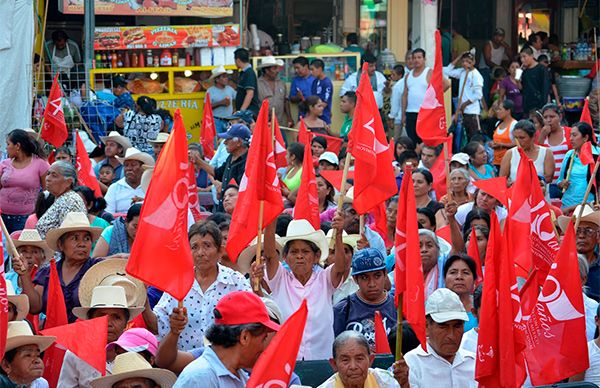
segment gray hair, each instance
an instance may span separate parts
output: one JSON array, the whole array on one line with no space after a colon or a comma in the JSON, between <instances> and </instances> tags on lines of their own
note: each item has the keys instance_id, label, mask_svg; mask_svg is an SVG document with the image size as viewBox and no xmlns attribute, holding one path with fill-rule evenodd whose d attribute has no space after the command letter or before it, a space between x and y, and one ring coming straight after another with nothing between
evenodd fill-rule
<instances>
[{"instance_id":1,"label":"gray hair","mask_svg":"<svg viewBox=\"0 0 600 388\"><path fill-rule=\"evenodd\" d=\"M344 345L349 341L353 340L354 341L365 348L368 354L371 354L369 344L367 340L364 335L356 331L352 330L346 330L338 335L335 339L333 343L332 350L333 358L335 359L338 353L339 348Z\"/></svg>"},{"instance_id":2,"label":"gray hair","mask_svg":"<svg viewBox=\"0 0 600 388\"><path fill-rule=\"evenodd\" d=\"M75 168L72 164L62 161L57 161L53 163L51 167L57 167L59 173L67 179L71 179L72 181L71 188L75 187L78 183L77 176L77 172Z\"/></svg>"},{"instance_id":3,"label":"gray hair","mask_svg":"<svg viewBox=\"0 0 600 388\"><path fill-rule=\"evenodd\" d=\"M427 236L431 238L438 249L439 250L440 249L440 245L438 239L436 235L433 231L426 229L419 229L419 236Z\"/></svg>"},{"instance_id":4,"label":"gray hair","mask_svg":"<svg viewBox=\"0 0 600 388\"><path fill-rule=\"evenodd\" d=\"M468 181L470 181L470 177L469 173L466 169L462 168L458 168L453 170L449 174L451 178L453 174L457 173L461 175Z\"/></svg>"}]
</instances>

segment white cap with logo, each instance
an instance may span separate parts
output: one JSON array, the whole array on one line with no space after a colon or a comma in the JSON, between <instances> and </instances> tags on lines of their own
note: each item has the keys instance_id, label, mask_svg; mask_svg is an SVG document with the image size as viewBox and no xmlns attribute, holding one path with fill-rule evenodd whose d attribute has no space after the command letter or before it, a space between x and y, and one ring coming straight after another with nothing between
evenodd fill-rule
<instances>
[{"instance_id":1,"label":"white cap with logo","mask_svg":"<svg viewBox=\"0 0 600 388\"><path fill-rule=\"evenodd\" d=\"M442 323L453 320L459 320L468 321L469 319L465 309L458 295L450 289L444 288L439 288L430 295L425 304L425 315L430 315L433 320L438 323Z\"/></svg>"}]
</instances>

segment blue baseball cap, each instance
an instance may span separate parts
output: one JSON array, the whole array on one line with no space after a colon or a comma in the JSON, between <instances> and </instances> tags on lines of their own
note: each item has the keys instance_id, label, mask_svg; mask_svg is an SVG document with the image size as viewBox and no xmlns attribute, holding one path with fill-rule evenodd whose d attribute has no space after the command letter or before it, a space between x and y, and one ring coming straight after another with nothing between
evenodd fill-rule
<instances>
[{"instance_id":1,"label":"blue baseball cap","mask_svg":"<svg viewBox=\"0 0 600 388\"><path fill-rule=\"evenodd\" d=\"M387 269L386 268L385 259L380 251L376 249L372 248L366 248L356 251L352 259L351 270L352 268L351 275L358 275L364 273Z\"/></svg>"},{"instance_id":2,"label":"blue baseball cap","mask_svg":"<svg viewBox=\"0 0 600 388\"><path fill-rule=\"evenodd\" d=\"M228 120L241 120L245 122L248 125L252 124L255 120L254 119L253 112L249 110L244 110L242 111L238 111L229 116L223 118L223 119Z\"/></svg>"},{"instance_id":3,"label":"blue baseball cap","mask_svg":"<svg viewBox=\"0 0 600 388\"><path fill-rule=\"evenodd\" d=\"M227 131L223 133L219 133L217 136L220 138L226 139L239 138L243 140L249 140L251 136L251 132L247 126L243 124L233 124Z\"/></svg>"}]
</instances>

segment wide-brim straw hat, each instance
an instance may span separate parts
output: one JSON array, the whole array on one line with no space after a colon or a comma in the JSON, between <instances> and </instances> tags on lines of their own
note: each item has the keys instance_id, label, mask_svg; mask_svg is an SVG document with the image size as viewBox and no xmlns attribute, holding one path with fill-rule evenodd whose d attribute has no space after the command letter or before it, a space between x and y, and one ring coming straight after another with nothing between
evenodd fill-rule
<instances>
[{"instance_id":1,"label":"wide-brim straw hat","mask_svg":"<svg viewBox=\"0 0 600 388\"><path fill-rule=\"evenodd\" d=\"M48 246L47 242L42 239L39 233L36 229L23 229L19 235L18 239L12 239L13 242L16 248L23 246L33 246L43 249L46 259L49 259L54 256L54 251Z\"/></svg>"},{"instance_id":2,"label":"wide-brim straw hat","mask_svg":"<svg viewBox=\"0 0 600 388\"><path fill-rule=\"evenodd\" d=\"M115 131L111 131L108 136L99 137L104 144L108 141L112 141L122 146L124 150L126 150L131 147L132 147L132 145L128 138L124 136L122 136L119 132Z\"/></svg>"},{"instance_id":3,"label":"wide-brim straw hat","mask_svg":"<svg viewBox=\"0 0 600 388\"><path fill-rule=\"evenodd\" d=\"M99 227L92 227L86 214L82 212L69 212L64 219L59 227L48 231L46 235L46 241L49 247L55 251L59 250L57 243L60 237L67 233L77 231L89 231L92 237L92 242L96 241L102 233L103 229Z\"/></svg>"},{"instance_id":4,"label":"wide-brim straw hat","mask_svg":"<svg viewBox=\"0 0 600 388\"><path fill-rule=\"evenodd\" d=\"M133 147L126 149L125 157L117 157L117 160L123 165L125 161L132 160L140 161L143 165L154 166L155 162L154 158L149 154L145 152L140 151Z\"/></svg>"},{"instance_id":5,"label":"wide-brim straw hat","mask_svg":"<svg viewBox=\"0 0 600 388\"><path fill-rule=\"evenodd\" d=\"M600 227L600 211L594 211L592 207L588 204L585 204L582 213L580 222L588 222L593 223ZM557 220L558 225L563 232L565 232L571 219L577 219L581 210L581 205L577 205L573 213L573 217L563 216L559 216Z\"/></svg>"},{"instance_id":6,"label":"wide-brim straw hat","mask_svg":"<svg viewBox=\"0 0 600 388\"><path fill-rule=\"evenodd\" d=\"M285 247L285 245L292 241L299 240L312 242L317 245L321 252L320 255L320 260L324 260L328 257L329 249L326 236L322 230L315 230L313 226L305 219L298 220L292 220L288 225L286 236L281 238L279 241L281 245Z\"/></svg>"},{"instance_id":7,"label":"wide-brim straw hat","mask_svg":"<svg viewBox=\"0 0 600 388\"><path fill-rule=\"evenodd\" d=\"M131 321L143 312L144 308L143 306L129 306L127 303L126 293L124 288L120 286L96 286L93 290L90 304L79 307L74 307L72 311L75 316L83 320L89 320L89 311L93 309L102 309L111 308L129 310L129 321Z\"/></svg>"},{"instance_id":8,"label":"wide-brim straw hat","mask_svg":"<svg viewBox=\"0 0 600 388\"><path fill-rule=\"evenodd\" d=\"M140 182L140 187L144 193L147 193L153 174L154 168L154 166L149 166L143 165L142 167L143 171Z\"/></svg>"},{"instance_id":9,"label":"wide-brim straw hat","mask_svg":"<svg viewBox=\"0 0 600 388\"><path fill-rule=\"evenodd\" d=\"M226 70L222 65L211 70L211 75L208 80L211 81L223 74L231 74L234 72L230 70Z\"/></svg>"},{"instance_id":10,"label":"wide-brim straw hat","mask_svg":"<svg viewBox=\"0 0 600 388\"><path fill-rule=\"evenodd\" d=\"M12 321L8 323L7 335L5 352L24 346L33 344L38 345L42 352L48 348L51 344L55 342L56 337L52 336L46 336L34 335L29 324L25 321L22 320L18 321Z\"/></svg>"},{"instance_id":11,"label":"wide-brim straw hat","mask_svg":"<svg viewBox=\"0 0 600 388\"><path fill-rule=\"evenodd\" d=\"M91 306L94 289L99 286L119 286L124 289L128 307L142 307L145 305L147 296L144 284L138 279L126 273L126 269L127 259L107 259L97 263L87 270L81 279L78 293L81 306Z\"/></svg>"},{"instance_id":12,"label":"wide-brim straw hat","mask_svg":"<svg viewBox=\"0 0 600 388\"><path fill-rule=\"evenodd\" d=\"M116 356L111 375L97 378L91 381L91 386L95 388L110 388L116 383L127 379L136 378L144 378L152 380L158 386L164 388L171 388L175 383L177 377L174 373L166 369L154 368L138 353L132 352L126 352Z\"/></svg>"},{"instance_id":13,"label":"wide-brim straw hat","mask_svg":"<svg viewBox=\"0 0 600 388\"><path fill-rule=\"evenodd\" d=\"M26 294L21 294L17 295L11 281L5 278L6 285L7 297L8 301L14 305L17 310L17 314L14 320L19 321L25 319L25 318L29 312L29 300Z\"/></svg>"},{"instance_id":14,"label":"wide-brim straw hat","mask_svg":"<svg viewBox=\"0 0 600 388\"><path fill-rule=\"evenodd\" d=\"M280 59L277 59L273 56L265 56L257 67L257 69L260 69L268 67L277 66L284 66L284 61Z\"/></svg>"},{"instance_id":15,"label":"wide-brim straw hat","mask_svg":"<svg viewBox=\"0 0 600 388\"><path fill-rule=\"evenodd\" d=\"M155 140L148 140L148 143L151 144L164 144L168 141L169 135L170 134L163 132L159 132Z\"/></svg>"},{"instance_id":16,"label":"wide-brim straw hat","mask_svg":"<svg viewBox=\"0 0 600 388\"><path fill-rule=\"evenodd\" d=\"M342 238L343 244L348 245L355 251L357 250L357 244L358 240L362 237L358 234L349 234L345 231L343 231L342 236ZM326 235L328 242L329 246L333 246L333 230L335 229L330 229Z\"/></svg>"},{"instance_id":17,"label":"wide-brim straw hat","mask_svg":"<svg viewBox=\"0 0 600 388\"><path fill-rule=\"evenodd\" d=\"M237 261L238 271L244 274L250 273L251 265L253 259L255 258L256 254L257 236L252 241L239 255ZM276 234L276 248L277 252L282 253L282 245L278 242L281 238ZM264 248L264 241L262 241L262 245Z\"/></svg>"}]
</instances>

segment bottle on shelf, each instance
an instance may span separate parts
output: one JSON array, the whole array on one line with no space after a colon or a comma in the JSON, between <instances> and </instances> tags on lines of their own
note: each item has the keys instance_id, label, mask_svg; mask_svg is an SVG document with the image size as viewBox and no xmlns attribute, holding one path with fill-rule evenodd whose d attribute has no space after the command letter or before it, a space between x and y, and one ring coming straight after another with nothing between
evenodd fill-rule
<instances>
[{"instance_id":1,"label":"bottle on shelf","mask_svg":"<svg viewBox=\"0 0 600 388\"><path fill-rule=\"evenodd\" d=\"M115 51L113 51L111 55L111 67L113 68L117 68L118 66L118 60L117 55Z\"/></svg>"},{"instance_id":2,"label":"bottle on shelf","mask_svg":"<svg viewBox=\"0 0 600 388\"><path fill-rule=\"evenodd\" d=\"M141 67L145 67L146 63L146 60L144 56L143 50L140 50L138 58L138 66Z\"/></svg>"},{"instance_id":3,"label":"bottle on shelf","mask_svg":"<svg viewBox=\"0 0 600 388\"><path fill-rule=\"evenodd\" d=\"M100 53L98 51L95 56L96 66L96 68L103 68L102 57Z\"/></svg>"},{"instance_id":4,"label":"bottle on shelf","mask_svg":"<svg viewBox=\"0 0 600 388\"><path fill-rule=\"evenodd\" d=\"M147 50L146 59L146 65L147 67L151 67L154 66L154 60L152 50Z\"/></svg>"},{"instance_id":5,"label":"bottle on shelf","mask_svg":"<svg viewBox=\"0 0 600 388\"><path fill-rule=\"evenodd\" d=\"M191 55L189 52L187 52L185 58L185 66L187 67L192 66L192 62Z\"/></svg>"},{"instance_id":6,"label":"bottle on shelf","mask_svg":"<svg viewBox=\"0 0 600 388\"><path fill-rule=\"evenodd\" d=\"M155 67L159 67L160 65L160 59L158 55L155 55L152 57L153 61L152 66Z\"/></svg>"},{"instance_id":7,"label":"bottle on shelf","mask_svg":"<svg viewBox=\"0 0 600 388\"><path fill-rule=\"evenodd\" d=\"M103 52L101 55L101 60L102 66L103 68L107 68L111 66L109 66L108 58L106 52Z\"/></svg>"},{"instance_id":8,"label":"bottle on shelf","mask_svg":"<svg viewBox=\"0 0 600 388\"><path fill-rule=\"evenodd\" d=\"M340 66L336 65L335 66L334 76L335 80L340 80L341 76L340 75L341 71L340 70Z\"/></svg>"},{"instance_id":9,"label":"bottle on shelf","mask_svg":"<svg viewBox=\"0 0 600 388\"><path fill-rule=\"evenodd\" d=\"M124 53L123 51L122 58L123 58L122 63L123 67L128 68L132 67L131 66L131 63L129 54L126 50Z\"/></svg>"},{"instance_id":10,"label":"bottle on shelf","mask_svg":"<svg viewBox=\"0 0 600 388\"><path fill-rule=\"evenodd\" d=\"M138 55L134 52L131 53L131 58L130 63L131 67L138 67Z\"/></svg>"},{"instance_id":11,"label":"bottle on shelf","mask_svg":"<svg viewBox=\"0 0 600 388\"><path fill-rule=\"evenodd\" d=\"M179 55L178 50L174 50L173 54L172 55L172 66L174 67L178 67L179 65Z\"/></svg>"},{"instance_id":12,"label":"bottle on shelf","mask_svg":"<svg viewBox=\"0 0 600 388\"><path fill-rule=\"evenodd\" d=\"M160 66L167 67L172 66L173 63L172 58L173 60L170 50L166 49L164 49L160 55Z\"/></svg>"}]
</instances>

